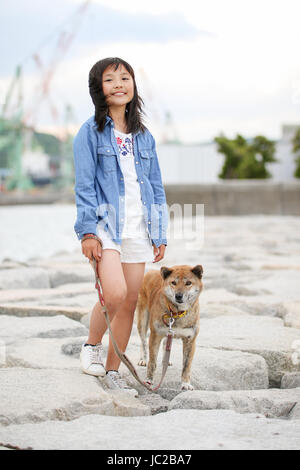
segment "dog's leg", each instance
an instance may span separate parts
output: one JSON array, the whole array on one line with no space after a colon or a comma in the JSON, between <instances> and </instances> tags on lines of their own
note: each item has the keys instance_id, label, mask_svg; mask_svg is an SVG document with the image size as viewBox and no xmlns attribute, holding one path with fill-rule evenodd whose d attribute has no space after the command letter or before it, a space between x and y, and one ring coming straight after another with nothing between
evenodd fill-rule
<instances>
[{"instance_id":1,"label":"dog's leg","mask_svg":"<svg viewBox=\"0 0 300 470\"><path fill-rule=\"evenodd\" d=\"M182 374L181 389L184 390L192 390L194 389L192 385L190 383L191 367L196 347L196 337L192 338L194 339L186 338L182 338L183 344L183 365Z\"/></svg>"},{"instance_id":2,"label":"dog's leg","mask_svg":"<svg viewBox=\"0 0 300 470\"><path fill-rule=\"evenodd\" d=\"M137 327L140 337L141 341L140 354L140 359L138 363L138 365L142 366L146 366L147 362L147 340L146 338L148 329L149 321L149 313L147 308L146 307L142 310L140 307L138 311L138 316Z\"/></svg>"},{"instance_id":3,"label":"dog's leg","mask_svg":"<svg viewBox=\"0 0 300 470\"><path fill-rule=\"evenodd\" d=\"M150 334L149 341L149 360L147 370L147 382L152 383L153 381L154 371L155 373L157 362L157 357L161 341L163 337L163 336L158 335L155 331L152 330Z\"/></svg>"}]
</instances>

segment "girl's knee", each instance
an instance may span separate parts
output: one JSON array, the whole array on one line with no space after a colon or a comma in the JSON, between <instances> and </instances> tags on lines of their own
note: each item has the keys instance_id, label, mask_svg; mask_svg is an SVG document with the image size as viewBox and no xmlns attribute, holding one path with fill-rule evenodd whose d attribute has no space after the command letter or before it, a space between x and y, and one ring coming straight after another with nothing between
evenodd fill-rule
<instances>
[{"instance_id":1,"label":"girl's knee","mask_svg":"<svg viewBox=\"0 0 300 470\"><path fill-rule=\"evenodd\" d=\"M121 287L123 288L117 288L113 291L106 295L107 299L105 299L105 302L107 306L117 307L125 301L127 293L127 288L125 287Z\"/></svg>"}]
</instances>

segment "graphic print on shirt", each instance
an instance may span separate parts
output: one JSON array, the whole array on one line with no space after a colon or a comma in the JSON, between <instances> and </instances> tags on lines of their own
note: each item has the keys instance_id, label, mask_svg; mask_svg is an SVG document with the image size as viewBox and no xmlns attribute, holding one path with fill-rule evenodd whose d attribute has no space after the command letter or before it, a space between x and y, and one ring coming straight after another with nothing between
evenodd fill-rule
<instances>
[{"instance_id":1,"label":"graphic print on shirt","mask_svg":"<svg viewBox=\"0 0 300 470\"><path fill-rule=\"evenodd\" d=\"M120 154L120 156L125 156L132 155L133 151L132 138L128 137L122 138L119 136L117 136L116 139L118 146Z\"/></svg>"}]
</instances>

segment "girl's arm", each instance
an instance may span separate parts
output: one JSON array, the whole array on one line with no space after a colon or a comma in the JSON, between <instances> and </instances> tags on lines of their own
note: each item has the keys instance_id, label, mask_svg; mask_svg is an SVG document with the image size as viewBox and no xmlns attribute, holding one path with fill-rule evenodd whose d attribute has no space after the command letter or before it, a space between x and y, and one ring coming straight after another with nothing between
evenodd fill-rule
<instances>
[{"instance_id":1,"label":"girl's arm","mask_svg":"<svg viewBox=\"0 0 300 470\"><path fill-rule=\"evenodd\" d=\"M95 186L96 165L97 159L96 151L97 145L96 137L88 124L84 124L80 129L73 142L74 163L75 173L75 198L77 210L77 218L74 227L76 233L79 240L87 233L91 233L96 234L96 228L98 220L97 211L98 203L96 195Z\"/></svg>"}]
</instances>

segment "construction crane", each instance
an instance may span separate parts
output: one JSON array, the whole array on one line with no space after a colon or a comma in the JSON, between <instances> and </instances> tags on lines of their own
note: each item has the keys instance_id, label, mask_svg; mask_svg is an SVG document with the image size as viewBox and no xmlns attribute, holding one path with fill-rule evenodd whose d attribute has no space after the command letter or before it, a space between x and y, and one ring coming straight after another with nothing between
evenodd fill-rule
<instances>
[{"instance_id":1,"label":"construction crane","mask_svg":"<svg viewBox=\"0 0 300 470\"><path fill-rule=\"evenodd\" d=\"M75 36L78 31L85 12L90 4L91 0L86 0L75 12L72 16L70 32L64 30L60 32L54 52L53 57L48 66L44 66L40 53L36 51L30 57L39 69L42 75L39 83L35 91L31 106L24 111L23 106L22 75L22 64L18 65L14 76L6 96L2 111L0 118L0 175L8 171L9 176L6 181L6 187L8 190L13 189L25 190L31 188L32 184L29 178L23 174L22 167L22 155L26 148L31 148L32 135L35 128L39 110L43 102L47 99L50 103L51 114L55 121L58 116L58 112L50 97L50 86L60 62L69 49ZM17 100L14 106L12 100L13 92L17 87Z\"/></svg>"},{"instance_id":2,"label":"construction crane","mask_svg":"<svg viewBox=\"0 0 300 470\"><path fill-rule=\"evenodd\" d=\"M149 104L148 105L151 112L153 116L155 122L159 127L161 135L159 140L163 143L179 143L178 133L173 120L171 112L165 109L161 102L161 98L158 99L156 93L153 93L153 85L150 81L144 69L140 66L139 70L143 86L143 88Z\"/></svg>"}]
</instances>

